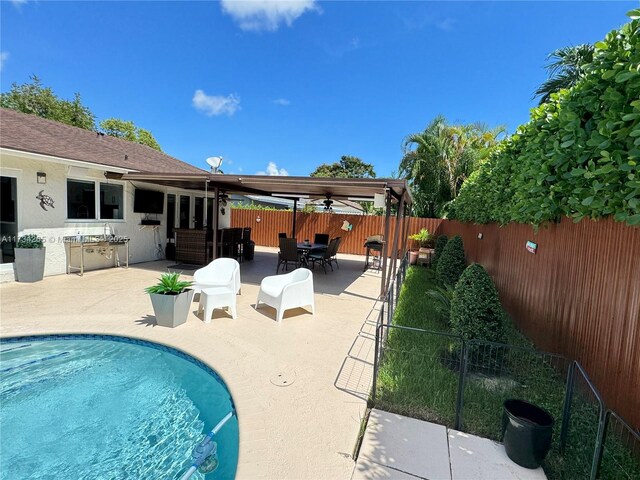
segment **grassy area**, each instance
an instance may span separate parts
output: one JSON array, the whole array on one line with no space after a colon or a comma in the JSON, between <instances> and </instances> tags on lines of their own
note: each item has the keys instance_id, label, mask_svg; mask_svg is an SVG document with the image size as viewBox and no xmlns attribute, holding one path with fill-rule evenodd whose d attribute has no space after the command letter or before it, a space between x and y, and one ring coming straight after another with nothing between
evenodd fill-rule
<instances>
[{"instance_id":1,"label":"grassy area","mask_svg":"<svg viewBox=\"0 0 640 480\"><path fill-rule=\"evenodd\" d=\"M562 358L535 352L530 342L511 325L506 325L509 346L474 347L469 350L468 372L465 381L463 417L463 431L500 441L501 434L502 403L509 397L527 400L548 410L556 420L552 450L547 457L544 467L549 478L579 479L588 478L595 445L598 422L598 411L580 389L574 394L567 450L563 456L559 451L559 442L568 363ZM461 346L458 340L446 335L450 329L436 308L436 300L425 293L437 285L433 270L413 266L408 272L394 316L393 324L427 330L420 332L390 328L379 372L376 394L376 407L385 410L453 427L455 420ZM631 472L630 478L640 478L640 467L614 439L610 440L609 454L602 463L601 478L626 478L620 475L621 469Z\"/></svg>"}]
</instances>

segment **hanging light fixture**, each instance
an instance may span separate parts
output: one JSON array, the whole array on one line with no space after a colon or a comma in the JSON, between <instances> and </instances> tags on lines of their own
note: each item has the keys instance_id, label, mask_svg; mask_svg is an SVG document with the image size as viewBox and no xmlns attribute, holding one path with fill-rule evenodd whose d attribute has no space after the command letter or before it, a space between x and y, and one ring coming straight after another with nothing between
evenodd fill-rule
<instances>
[{"instance_id":1,"label":"hanging light fixture","mask_svg":"<svg viewBox=\"0 0 640 480\"><path fill-rule=\"evenodd\" d=\"M333 202L330 197L330 195L327 195L325 200L323 201L324 207L324 211L327 213L331 213L332 211L332 206Z\"/></svg>"}]
</instances>

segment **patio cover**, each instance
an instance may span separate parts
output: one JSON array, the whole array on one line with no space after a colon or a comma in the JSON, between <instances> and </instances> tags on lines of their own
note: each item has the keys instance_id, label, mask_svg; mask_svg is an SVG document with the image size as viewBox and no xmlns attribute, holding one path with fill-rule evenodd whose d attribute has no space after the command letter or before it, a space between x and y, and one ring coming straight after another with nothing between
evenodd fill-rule
<instances>
[{"instance_id":1,"label":"patio cover","mask_svg":"<svg viewBox=\"0 0 640 480\"><path fill-rule=\"evenodd\" d=\"M403 179L375 178L296 177L292 176L234 175L208 173L203 171L203 174L177 174L134 172L125 174L119 177L125 180L145 182L178 188L196 190L215 193L215 200L213 229L218 230L218 193L254 194L290 198L294 200L293 230L295 231L296 200L302 197L329 197L335 200L374 200L377 194L384 195L386 208L385 217L383 259L381 289L381 296L385 294L396 266L397 255L393 253L391 269L387 270L387 263L390 252L398 252L400 238L405 252L408 222L403 221L409 212L412 200L407 181ZM393 204L397 205L396 212L397 226L402 219L402 227L396 228L391 249L389 249L390 217Z\"/></svg>"},{"instance_id":2,"label":"patio cover","mask_svg":"<svg viewBox=\"0 0 640 480\"><path fill-rule=\"evenodd\" d=\"M282 196L294 198L302 196L319 197L329 195L335 199L344 199L353 198L373 200L375 194L389 192L396 201L406 194L410 204L411 200L406 180L402 179L372 178L339 178L317 177L274 176L260 175L238 175L216 174L203 172L203 175L133 172L121 176L125 180L148 182L167 186L197 190L205 190L205 181L209 190L216 188L225 193L243 193Z\"/></svg>"}]
</instances>

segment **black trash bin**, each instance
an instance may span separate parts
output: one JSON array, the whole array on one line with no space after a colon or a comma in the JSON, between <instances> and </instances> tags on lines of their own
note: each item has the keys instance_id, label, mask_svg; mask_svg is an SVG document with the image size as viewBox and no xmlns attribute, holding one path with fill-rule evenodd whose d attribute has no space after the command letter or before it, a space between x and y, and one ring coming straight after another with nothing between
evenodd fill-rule
<instances>
[{"instance_id":1,"label":"black trash bin","mask_svg":"<svg viewBox=\"0 0 640 480\"><path fill-rule=\"evenodd\" d=\"M554 419L546 410L524 401L515 399L510 399L505 401L502 421L503 441L506 452L510 459L522 467L534 469L539 467L549 451L551 445Z\"/></svg>"},{"instance_id":2,"label":"black trash bin","mask_svg":"<svg viewBox=\"0 0 640 480\"><path fill-rule=\"evenodd\" d=\"M243 254L244 260L249 261L253 260L254 259L255 247L255 242L251 241L249 241L243 245Z\"/></svg>"}]
</instances>

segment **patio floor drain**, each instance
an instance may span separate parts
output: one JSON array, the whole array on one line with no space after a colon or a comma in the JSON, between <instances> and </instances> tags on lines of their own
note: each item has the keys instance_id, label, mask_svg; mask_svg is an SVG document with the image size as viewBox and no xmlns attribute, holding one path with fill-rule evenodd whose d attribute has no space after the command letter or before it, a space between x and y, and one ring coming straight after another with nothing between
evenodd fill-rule
<instances>
[{"instance_id":1,"label":"patio floor drain","mask_svg":"<svg viewBox=\"0 0 640 480\"><path fill-rule=\"evenodd\" d=\"M286 387L294 383L296 376L295 371L290 370L288 371L282 371L275 374L270 377L270 382L274 385L282 387Z\"/></svg>"}]
</instances>

